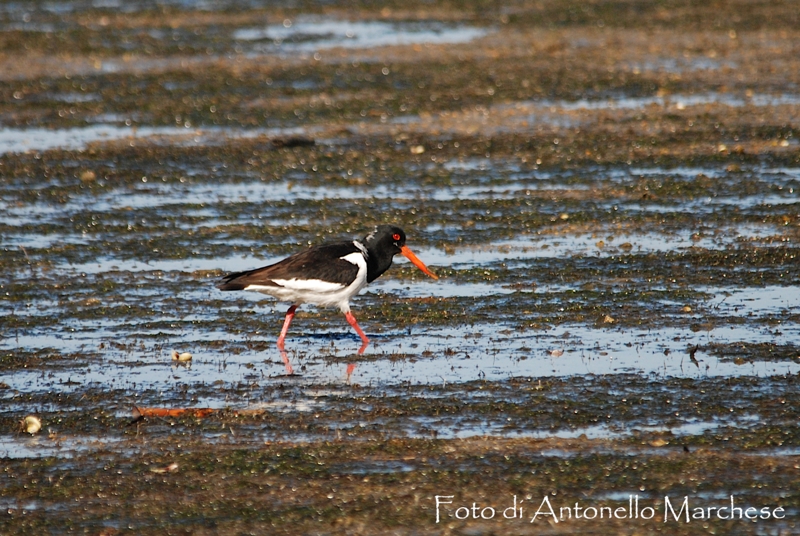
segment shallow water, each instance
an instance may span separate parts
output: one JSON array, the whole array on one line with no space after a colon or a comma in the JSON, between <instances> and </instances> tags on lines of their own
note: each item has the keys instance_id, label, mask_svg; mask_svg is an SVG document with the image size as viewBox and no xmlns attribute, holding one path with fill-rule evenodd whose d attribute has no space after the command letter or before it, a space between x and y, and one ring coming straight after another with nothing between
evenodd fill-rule
<instances>
[{"instance_id":1,"label":"shallow water","mask_svg":"<svg viewBox=\"0 0 800 536\"><path fill-rule=\"evenodd\" d=\"M112 447L116 447L117 439L105 438L90 436L71 437L67 436L56 436L49 438L38 436L33 437L26 434L18 434L13 436L5 435L0 435L0 457L7 458L28 458L55 457L69 459L74 457L76 453L91 451ZM36 508L35 504L23 505L23 509L30 510ZM19 508L8 504L7 508Z\"/></svg>"},{"instance_id":2,"label":"shallow water","mask_svg":"<svg viewBox=\"0 0 800 536\"><path fill-rule=\"evenodd\" d=\"M177 290L183 281L197 281L197 272L243 270L275 262L284 255L269 253L265 246L295 240L291 234L281 239L230 238L225 230L232 226L262 226L275 229L306 225L313 220L310 212L292 208L289 218L277 203L346 203L390 198L396 201L446 204L460 199L492 205L495 201L526 201L532 192L545 190L555 196L613 184L628 185L642 179L691 181L702 175L722 187L740 184L741 173L730 174L724 167L624 167L576 172L523 170L514 162L475 158L444 161L440 168L449 176L448 186L422 186L414 181L353 186L314 183L308 173L292 180L219 182L203 171L186 180L166 182L155 177L101 191L78 190L58 204L19 201L21 187L9 182L1 194L6 212L2 246L48 260L47 277L126 279L131 290L110 296L108 305L145 307L145 316L72 321L69 300L87 299L84 292L58 302L38 297L11 312L18 319L56 318L56 326L16 328L0 345L5 350L54 348L63 353L88 351L119 337L142 341L138 352L110 352L101 363L42 374L26 370L11 371L6 381L14 390L81 389L88 385L116 385L158 390L183 382L236 384L255 372L249 366L257 362L259 381L282 374L284 363L271 345L284 308L257 294L221 295L208 277L199 288ZM384 276L364 293L368 304L414 300L495 301L499 309L492 322L482 321L446 327L401 322L385 326L378 322L367 362L359 362L351 379L344 376L338 362L354 352L352 335L344 322L319 329L298 328L289 338L290 360L303 364L303 384L352 381L380 388L394 385L468 382L480 379L498 381L508 377L630 373L682 377L796 374L798 363L755 360L744 364L698 353L697 364L688 360L688 348L741 342L790 344L799 327L795 319L799 297L792 286L695 286L694 292L705 297L684 319L703 323L706 309L716 318L740 319L781 318L779 336L765 324L720 322L706 330L672 325L646 329L566 323L554 328L523 329L502 319L513 312L503 309L504 298L526 301L532 309L576 296L587 283L538 283L535 269L528 278L533 283L460 281L457 272L448 279L409 282ZM437 237L458 234L464 221L456 219L452 225L432 224L423 229L434 240L412 247L432 268L490 271L511 264L518 271L564 259L600 264L625 256L724 251L753 246L783 247L791 241L779 224L760 222L637 228L598 223L588 231L578 227L436 247ZM625 199L598 205L590 198L579 200L578 210L589 210L697 214L734 206L739 210L769 210L795 205L798 168L753 166L746 172L753 183L786 188L783 194L670 198L655 206ZM58 246L107 248L119 231L112 228L99 234L52 228L89 211L108 224L118 219L130 229L142 222L152 234L209 229L196 251L180 258L165 258L157 248L146 253L109 250L88 261L48 258L48 249ZM192 329L193 323L207 324L226 311L236 315L252 306L261 320L261 333L233 335L218 329ZM148 130L87 128L87 138L135 133L142 138L180 133L186 129ZM197 354L191 367L174 367L166 356L174 345ZM212 341L234 346L244 340L271 348L265 351L208 351ZM70 136L30 138L35 150L48 150ZM225 136L247 138L266 133L262 131L227 132ZM209 256L222 245L246 250ZM687 303L666 300L655 304L673 308ZM222 401L206 397L201 403L218 408ZM669 292L669 287L648 285L652 292ZM218 310L206 303L219 300L228 303ZM209 143L210 139L199 137L193 143ZM72 147L88 143L79 137Z\"/></svg>"},{"instance_id":3,"label":"shallow water","mask_svg":"<svg viewBox=\"0 0 800 536\"><path fill-rule=\"evenodd\" d=\"M744 106L749 104L755 106L773 106L790 105L795 106L800 104L800 95L792 94L780 94L776 95L756 94L748 96L725 93L689 94L677 94L662 96L632 98L622 95L614 98L594 100L582 99L571 102L559 101L544 101L532 103L536 106L555 108L565 110L637 109L655 105L661 107L682 110L691 106L700 106L709 104L736 107Z\"/></svg>"},{"instance_id":4,"label":"shallow water","mask_svg":"<svg viewBox=\"0 0 800 536\"><path fill-rule=\"evenodd\" d=\"M131 126L128 119L128 125L122 126L103 121L90 126L61 129L37 128L0 128L0 154L34 151L38 152L52 149L75 150L84 150L92 144L115 142L126 140L131 143L142 142L200 146L223 142L233 139L245 139L259 137L274 137L305 133L304 129L294 128L276 129L244 129L207 127L199 128L189 126L175 127ZM125 121L119 117L120 124Z\"/></svg>"},{"instance_id":5,"label":"shallow water","mask_svg":"<svg viewBox=\"0 0 800 536\"><path fill-rule=\"evenodd\" d=\"M267 52L292 53L317 51L338 47L360 49L369 49L374 47L422 44L453 44L466 43L488 34L487 29L465 26L455 26L438 23L390 23L378 21L346 21L307 17L301 17L295 20L287 19L280 24L275 24L260 28L241 28L232 33L235 40L246 42L262 42L263 44L251 45L252 49L260 53Z\"/></svg>"},{"instance_id":6,"label":"shallow water","mask_svg":"<svg viewBox=\"0 0 800 536\"><path fill-rule=\"evenodd\" d=\"M409 325L374 334L368 322L361 321L374 341L366 353L368 361L359 360L350 380L376 388L406 385L468 382L478 380L497 381L512 377L539 377L626 373L674 377L767 376L800 373L800 361L723 361L701 349L716 345L775 343L791 343L800 333L800 325L790 322L780 324L780 334L768 326L724 325L699 331L686 328L633 329L617 327L592 328L580 325L563 325L553 329L508 330L503 323L434 329ZM263 332L235 336L222 330L198 332L189 329L191 322L209 318L208 311L193 315L151 317L123 325L105 321L79 323L58 333L26 332L5 340L0 348L59 348L62 353L94 351L98 344L116 339L121 329L139 342L129 351L104 350L102 360L79 368L53 369L45 375L33 370L20 370L3 379L12 389L27 392L83 389L95 385L108 385L120 389L168 390L180 382L237 384L253 373L257 382L285 373L279 352L272 345L281 322L283 307L256 306ZM287 337L287 348L292 366L303 365L302 384L347 383L343 364L357 349L357 338L339 315L332 316L330 327L320 332L304 330L300 319L296 331ZM744 289L703 289L713 297L702 305L722 316L753 319L797 313L800 308L800 293L780 287ZM398 284L378 285L372 292L381 300L384 292L398 300L408 297L502 297L512 291L486 285L460 290L456 287L433 290L433 285L415 286L413 291ZM267 350L217 353L206 346L213 341L265 343ZM195 354L191 366L175 366L168 355L173 348ZM211 292L177 297L184 300L210 299ZM532 307L540 297L547 298L548 288L531 293ZM208 398L201 405L217 407L221 402ZM700 348L693 363L688 354L691 347ZM165 331L164 323L178 322L171 331Z\"/></svg>"}]
</instances>

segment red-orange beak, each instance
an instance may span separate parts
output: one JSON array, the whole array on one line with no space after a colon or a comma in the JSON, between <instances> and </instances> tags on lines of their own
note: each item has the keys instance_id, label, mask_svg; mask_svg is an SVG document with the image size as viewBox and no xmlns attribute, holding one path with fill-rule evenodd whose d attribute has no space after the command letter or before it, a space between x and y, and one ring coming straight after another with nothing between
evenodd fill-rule
<instances>
[{"instance_id":1,"label":"red-orange beak","mask_svg":"<svg viewBox=\"0 0 800 536\"><path fill-rule=\"evenodd\" d=\"M407 246L403 245L401 248L401 254L411 261L412 263L422 271L434 279L438 279L438 276L429 270L423 262L416 257L416 256Z\"/></svg>"}]
</instances>

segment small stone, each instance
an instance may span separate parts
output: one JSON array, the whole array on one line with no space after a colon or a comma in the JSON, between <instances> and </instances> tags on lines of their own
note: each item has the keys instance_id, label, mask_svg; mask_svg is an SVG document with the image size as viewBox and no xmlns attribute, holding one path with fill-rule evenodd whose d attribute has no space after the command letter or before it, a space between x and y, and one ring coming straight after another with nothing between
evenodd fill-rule
<instances>
[{"instance_id":1,"label":"small stone","mask_svg":"<svg viewBox=\"0 0 800 536\"><path fill-rule=\"evenodd\" d=\"M411 154L417 155L422 154L425 152L425 147L421 145L415 145L417 146L412 146L410 150Z\"/></svg>"}]
</instances>

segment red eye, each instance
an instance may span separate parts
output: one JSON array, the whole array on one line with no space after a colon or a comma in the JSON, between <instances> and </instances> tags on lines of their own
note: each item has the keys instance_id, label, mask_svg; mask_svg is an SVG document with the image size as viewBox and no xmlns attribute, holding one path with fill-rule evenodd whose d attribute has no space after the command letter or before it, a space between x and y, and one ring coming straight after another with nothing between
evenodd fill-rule
<instances>
[{"instance_id":1,"label":"red eye","mask_svg":"<svg viewBox=\"0 0 800 536\"><path fill-rule=\"evenodd\" d=\"M402 238L401 237L399 234L396 233L392 235L393 240L398 241Z\"/></svg>"}]
</instances>

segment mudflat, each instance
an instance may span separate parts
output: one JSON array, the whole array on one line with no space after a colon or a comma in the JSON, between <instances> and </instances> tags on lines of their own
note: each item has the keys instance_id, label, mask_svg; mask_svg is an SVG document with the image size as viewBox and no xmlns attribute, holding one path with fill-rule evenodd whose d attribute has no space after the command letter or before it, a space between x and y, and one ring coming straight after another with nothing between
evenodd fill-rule
<instances>
[{"instance_id":1,"label":"mudflat","mask_svg":"<svg viewBox=\"0 0 800 536\"><path fill-rule=\"evenodd\" d=\"M790 534L799 531L800 485L800 262L800 13L795 2L596 1L410 2L257 2L3 3L0 12L0 509L0 534L184 534ZM275 344L287 306L257 293L222 293L214 287L224 273L266 265L312 244L363 237L380 222L402 226L415 253L441 278L435 282L401 259L350 304L372 342L366 351L338 311L303 306L297 313L282 356ZM39 418L41 429L29 435L26 416Z\"/></svg>"}]
</instances>

